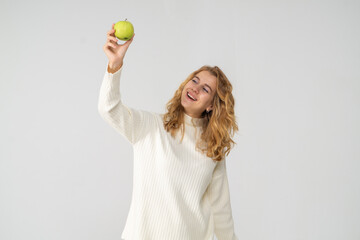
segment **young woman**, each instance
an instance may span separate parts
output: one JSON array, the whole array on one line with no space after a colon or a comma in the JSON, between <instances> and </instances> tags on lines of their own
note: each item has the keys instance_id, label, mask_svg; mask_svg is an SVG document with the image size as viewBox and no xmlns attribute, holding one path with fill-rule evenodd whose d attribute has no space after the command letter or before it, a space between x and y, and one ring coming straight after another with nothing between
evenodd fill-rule
<instances>
[{"instance_id":1,"label":"young woman","mask_svg":"<svg viewBox=\"0 0 360 240\"><path fill-rule=\"evenodd\" d=\"M135 35L122 45L118 44L113 24L111 29L107 34L107 40L103 49L109 59L99 94L98 110L103 119L121 134L133 146L134 154L134 171L132 201L124 230L121 237L126 240L213 240L215 234L218 240L237 240L234 228L225 160L235 142L231 138L238 129L234 114L234 99L232 95L232 85L222 71L217 67L204 66L190 74L177 90L172 98L167 104L167 111L165 115L131 108L122 103L120 91L120 78L123 67L124 56Z\"/></svg>"}]
</instances>

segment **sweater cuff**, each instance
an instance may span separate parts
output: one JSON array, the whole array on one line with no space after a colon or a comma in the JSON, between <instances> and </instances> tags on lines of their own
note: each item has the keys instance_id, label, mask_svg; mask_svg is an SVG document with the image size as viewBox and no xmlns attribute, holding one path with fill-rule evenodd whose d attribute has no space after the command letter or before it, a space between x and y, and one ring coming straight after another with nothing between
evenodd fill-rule
<instances>
[{"instance_id":1,"label":"sweater cuff","mask_svg":"<svg viewBox=\"0 0 360 240\"><path fill-rule=\"evenodd\" d=\"M106 75L107 73L110 78L114 78L119 77L124 65L123 63L122 65L116 72L112 73L108 72L109 62L107 62L106 67Z\"/></svg>"}]
</instances>

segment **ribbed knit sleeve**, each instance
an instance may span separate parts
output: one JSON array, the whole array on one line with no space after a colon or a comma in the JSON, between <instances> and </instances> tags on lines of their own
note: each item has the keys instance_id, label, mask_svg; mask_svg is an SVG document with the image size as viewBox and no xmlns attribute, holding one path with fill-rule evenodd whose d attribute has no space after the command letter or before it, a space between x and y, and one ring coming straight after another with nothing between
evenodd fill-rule
<instances>
[{"instance_id":1,"label":"ribbed knit sleeve","mask_svg":"<svg viewBox=\"0 0 360 240\"><path fill-rule=\"evenodd\" d=\"M212 210L214 218L214 228L215 234L218 240L239 240L234 231L234 225L232 216L232 212L230 200L229 186L228 182L225 159L219 162L218 162L214 170L213 176L209 186L208 192Z\"/></svg>"},{"instance_id":2,"label":"ribbed knit sleeve","mask_svg":"<svg viewBox=\"0 0 360 240\"><path fill-rule=\"evenodd\" d=\"M151 129L152 117L151 113L144 111L131 108L124 105L121 99L120 88L120 77L124 64L120 69L114 73L109 73L106 69L102 84L100 90L99 98L98 103L98 110L102 118L129 141L132 145L138 141L142 137L146 135Z\"/></svg>"}]
</instances>

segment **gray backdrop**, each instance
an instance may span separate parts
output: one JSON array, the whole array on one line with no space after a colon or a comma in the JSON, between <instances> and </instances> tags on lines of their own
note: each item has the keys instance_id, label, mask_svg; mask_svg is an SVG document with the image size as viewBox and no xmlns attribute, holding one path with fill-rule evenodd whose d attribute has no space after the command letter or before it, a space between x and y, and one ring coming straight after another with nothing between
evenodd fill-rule
<instances>
[{"instance_id":1,"label":"gray backdrop","mask_svg":"<svg viewBox=\"0 0 360 240\"><path fill-rule=\"evenodd\" d=\"M118 240L123 230L130 205L132 186L132 147L126 140L102 120L97 109L98 96L102 79L106 70L107 58L102 48L112 24L125 18L133 23L136 34L125 58L121 87L122 101L130 107L164 113L166 104L180 84L191 72L206 64L219 66L233 83L237 118L240 131L234 136L237 144L227 158L228 174L235 230L240 239L255 240L356 240L360 239L360 181L359 177L360 109L360 47L360 2L355 0L277 1L251 0L235 1L159 1L26 1L2 0L0 6L1 45L0 100L0 239L5 240L98 240Z\"/></svg>"}]
</instances>

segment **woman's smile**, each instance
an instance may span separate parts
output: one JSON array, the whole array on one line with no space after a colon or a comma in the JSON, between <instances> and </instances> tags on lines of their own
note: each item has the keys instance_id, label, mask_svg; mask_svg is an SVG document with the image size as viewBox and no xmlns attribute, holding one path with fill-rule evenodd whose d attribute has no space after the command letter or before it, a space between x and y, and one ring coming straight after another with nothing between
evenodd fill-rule
<instances>
[{"instance_id":1,"label":"woman's smile","mask_svg":"<svg viewBox=\"0 0 360 240\"><path fill-rule=\"evenodd\" d=\"M191 100L192 101L197 101L197 99L189 92L187 92L187 98Z\"/></svg>"}]
</instances>

